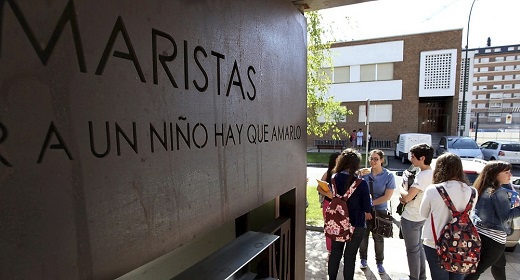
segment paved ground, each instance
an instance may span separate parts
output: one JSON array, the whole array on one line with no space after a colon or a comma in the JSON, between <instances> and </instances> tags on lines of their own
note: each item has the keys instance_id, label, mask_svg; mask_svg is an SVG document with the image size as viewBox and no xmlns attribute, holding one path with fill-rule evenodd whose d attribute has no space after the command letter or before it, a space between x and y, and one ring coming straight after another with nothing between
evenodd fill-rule
<instances>
[{"instance_id":1,"label":"paved ground","mask_svg":"<svg viewBox=\"0 0 520 280\"><path fill-rule=\"evenodd\" d=\"M405 249L403 240L396 238L385 239L385 257L384 266L387 274L381 275L377 273L372 240L369 243L368 268L362 270L359 267L359 255L357 260L354 279L382 280L393 279L395 280L408 279L408 269ZM326 258L327 254L324 236L321 231L307 230L306 253L307 251L306 274L305 280L319 280L327 279L327 269ZM515 252L510 253L506 253L507 262L506 273L508 280L516 280L520 279L520 245ZM480 280L494 280L489 270L485 274L481 276ZM342 265L338 274L338 280L343 280L342 273ZM427 278L430 279L429 270L427 270Z\"/></svg>"}]
</instances>

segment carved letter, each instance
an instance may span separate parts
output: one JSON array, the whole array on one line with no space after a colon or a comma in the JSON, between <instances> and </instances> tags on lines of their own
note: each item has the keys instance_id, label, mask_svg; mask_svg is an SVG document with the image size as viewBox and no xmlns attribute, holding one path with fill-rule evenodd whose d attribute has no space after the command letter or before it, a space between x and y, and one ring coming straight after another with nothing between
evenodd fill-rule
<instances>
[{"instance_id":1,"label":"carved letter","mask_svg":"<svg viewBox=\"0 0 520 280\"><path fill-rule=\"evenodd\" d=\"M4 5L6 2L10 4L11 8L34 49L35 50L43 65L46 65L48 60L62 33L67 22L70 22L77 57L80 71L86 73L87 71L81 40L74 3L72 0L68 2L51 36L45 49L42 49L34 33L28 24L20 9L14 0L8 0L6 1L0 1L0 27L2 26ZM0 31L0 49L2 44L1 28Z\"/></svg>"},{"instance_id":2,"label":"carved letter","mask_svg":"<svg viewBox=\"0 0 520 280\"><path fill-rule=\"evenodd\" d=\"M173 38L168 34L164 32L154 29L152 29L152 38L153 60L153 74L154 84L158 84L157 57L161 64L174 88L178 88L177 84L174 79L166 63L172 61L176 58L177 54L177 46ZM173 47L173 53L168 56L163 54L157 55L157 36L161 36L161 37L165 38L171 42Z\"/></svg>"},{"instance_id":3,"label":"carved letter","mask_svg":"<svg viewBox=\"0 0 520 280\"><path fill-rule=\"evenodd\" d=\"M43 160L43 158L47 149L63 149L67 155L69 159L70 160L74 160L73 159L61 136L55 126L53 122L51 122L51 124L47 132L47 134L43 145L38 159L37 163L41 163ZM53 144L49 145L49 143L52 135L53 133L56 137L59 143L57 144Z\"/></svg>"},{"instance_id":4,"label":"carved letter","mask_svg":"<svg viewBox=\"0 0 520 280\"><path fill-rule=\"evenodd\" d=\"M0 144L5 140L7 139L7 129L1 122L0 124ZM8 167L12 167L12 166L0 153L0 162L6 166Z\"/></svg>"},{"instance_id":5,"label":"carved letter","mask_svg":"<svg viewBox=\"0 0 520 280\"><path fill-rule=\"evenodd\" d=\"M109 57L110 52L112 49L116 39L119 33L121 33L128 49L129 53L125 53L118 51L113 51L113 56L133 61L135 67L142 82L146 83L145 78L139 63L137 59L136 54L132 45L127 31L121 16L119 16L113 29L104 51L100 62L96 70L95 74L100 76L103 72Z\"/></svg>"},{"instance_id":6,"label":"carved letter","mask_svg":"<svg viewBox=\"0 0 520 280\"><path fill-rule=\"evenodd\" d=\"M236 60L235 60L232 72L230 76L227 92L226 91L226 96L229 96L231 85L238 86L239 86L243 99L245 99L245 96L239 72L238 67ZM239 81L235 81L234 79L235 73L236 73L238 80Z\"/></svg>"}]
</instances>

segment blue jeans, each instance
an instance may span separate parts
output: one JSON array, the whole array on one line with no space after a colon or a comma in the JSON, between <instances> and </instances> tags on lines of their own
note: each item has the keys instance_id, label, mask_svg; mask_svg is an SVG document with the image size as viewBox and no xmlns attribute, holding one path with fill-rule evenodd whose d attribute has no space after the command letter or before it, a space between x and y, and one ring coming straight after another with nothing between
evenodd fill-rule
<instances>
[{"instance_id":1,"label":"blue jeans","mask_svg":"<svg viewBox=\"0 0 520 280\"><path fill-rule=\"evenodd\" d=\"M344 263L343 276L345 280L353 279L357 252L362 239L365 232L365 228L361 227L356 227L353 234L351 242L339 242L332 239L331 249L331 253L329 257L328 266L328 270L329 280L336 280L339 268L340 262L343 255L344 259Z\"/></svg>"},{"instance_id":2,"label":"blue jeans","mask_svg":"<svg viewBox=\"0 0 520 280\"><path fill-rule=\"evenodd\" d=\"M415 221L410 221L404 218L401 218L401 229L405 244L406 250L409 269L410 273L409 276L410 280L426 280L426 265L424 249L422 243L422 229L425 221L413 222Z\"/></svg>"},{"instance_id":3,"label":"blue jeans","mask_svg":"<svg viewBox=\"0 0 520 280\"><path fill-rule=\"evenodd\" d=\"M428 262L431 276L432 280L460 280L464 279L465 274L461 274L449 272L441 268L436 250L436 249L432 248L428 246L424 245L424 249L426 258Z\"/></svg>"},{"instance_id":4,"label":"blue jeans","mask_svg":"<svg viewBox=\"0 0 520 280\"><path fill-rule=\"evenodd\" d=\"M477 270L475 273L467 275L465 279L471 280L474 279L479 279L480 275L484 272L491 266L491 272L495 280L506 280L506 275L505 271L506 265L506 260L504 251L505 249L505 244L501 244L481 234L480 236L482 242L481 253L481 258L478 265Z\"/></svg>"}]
</instances>

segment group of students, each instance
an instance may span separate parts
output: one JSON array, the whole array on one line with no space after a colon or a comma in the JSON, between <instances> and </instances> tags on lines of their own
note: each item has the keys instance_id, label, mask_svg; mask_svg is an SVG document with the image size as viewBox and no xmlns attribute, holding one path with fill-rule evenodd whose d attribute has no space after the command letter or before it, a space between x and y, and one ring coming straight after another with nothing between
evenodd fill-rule
<instances>
[{"instance_id":1,"label":"group of students","mask_svg":"<svg viewBox=\"0 0 520 280\"><path fill-rule=\"evenodd\" d=\"M490 161L486 165L472 187L466 179L461 160L456 154L447 153L438 157L433 171L430 165L435 151L428 144L417 144L410 149L411 163L419 170L412 185L402 184L398 189L401 201L405 206L401 216L400 229L406 250L409 269L409 279L414 280L426 280L426 261L428 262L431 278L437 280L477 279L489 267L495 280L505 280L505 245L508 228L505 224L509 220L520 216L520 206L511 201L511 194L515 192L510 187L512 165L502 161ZM360 268L364 270L367 266L368 241L370 232L374 241L376 263L379 274L386 274L383 266L384 256L384 238L373 230L374 211L388 211L388 202L391 198L396 187L394 175L383 167L384 161L384 152L380 150L372 150L369 154L370 168L360 169L361 155L354 149L347 149L342 152L331 154L327 171L323 175L322 180L327 182L332 186L328 192L318 187L324 213L335 194L344 195L348 190L348 186L358 178L363 179L349 198L347 206L351 225L355 228L351 240L347 242L326 239L328 270L329 280L336 280L342 256L344 260L343 279L353 279L358 250L361 259ZM471 218L481 239L481 256L476 272L469 274L461 274L447 271L441 267L436 249L436 240L443 228L452 218L451 213L439 192L437 187L443 187L457 211L463 211L473 196L473 208ZM369 181L373 182L372 196L368 185Z\"/></svg>"}]
</instances>

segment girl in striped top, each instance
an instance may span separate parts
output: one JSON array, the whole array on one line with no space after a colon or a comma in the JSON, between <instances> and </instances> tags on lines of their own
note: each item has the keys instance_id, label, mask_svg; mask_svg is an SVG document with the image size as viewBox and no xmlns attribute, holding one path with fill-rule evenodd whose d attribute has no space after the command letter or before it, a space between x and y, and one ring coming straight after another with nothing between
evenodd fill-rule
<instances>
[{"instance_id":1,"label":"girl in striped top","mask_svg":"<svg viewBox=\"0 0 520 280\"><path fill-rule=\"evenodd\" d=\"M495 280L506 280L505 268L506 266L506 260L504 251L507 237L505 222L509 220L520 216L520 207L511 208L510 200L506 189L501 185L510 183L511 175L511 164L503 161L490 161L486 165L473 185L477 189L479 198L472 218L482 241L481 258L476 272L466 276L466 280L479 279L480 275L490 267L493 276Z\"/></svg>"}]
</instances>

